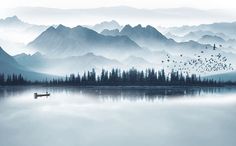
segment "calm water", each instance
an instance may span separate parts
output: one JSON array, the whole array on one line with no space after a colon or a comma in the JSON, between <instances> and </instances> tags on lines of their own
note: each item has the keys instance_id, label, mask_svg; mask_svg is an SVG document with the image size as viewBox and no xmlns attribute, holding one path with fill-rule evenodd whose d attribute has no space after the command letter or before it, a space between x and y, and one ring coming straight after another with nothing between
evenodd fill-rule
<instances>
[{"instance_id":1,"label":"calm water","mask_svg":"<svg viewBox=\"0 0 236 146\"><path fill-rule=\"evenodd\" d=\"M161 88L150 89L144 88L140 89L132 88L126 89L118 88L91 88L57 87L53 88L45 87L0 87L0 146L236 146L236 90L233 88L169 88L165 89ZM48 98L44 98L34 99L33 92L44 93L47 91L53 94Z\"/></svg>"}]
</instances>

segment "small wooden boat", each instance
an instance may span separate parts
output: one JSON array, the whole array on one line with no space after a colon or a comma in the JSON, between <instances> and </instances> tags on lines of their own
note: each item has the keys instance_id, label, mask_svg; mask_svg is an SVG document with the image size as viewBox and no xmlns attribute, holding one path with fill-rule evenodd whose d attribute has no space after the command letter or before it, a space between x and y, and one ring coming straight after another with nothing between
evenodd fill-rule
<instances>
[{"instance_id":1,"label":"small wooden boat","mask_svg":"<svg viewBox=\"0 0 236 146\"><path fill-rule=\"evenodd\" d=\"M50 93L46 92L46 94L42 94L34 93L34 98L37 99L39 97L44 97L44 96L48 98L49 95L50 97Z\"/></svg>"}]
</instances>

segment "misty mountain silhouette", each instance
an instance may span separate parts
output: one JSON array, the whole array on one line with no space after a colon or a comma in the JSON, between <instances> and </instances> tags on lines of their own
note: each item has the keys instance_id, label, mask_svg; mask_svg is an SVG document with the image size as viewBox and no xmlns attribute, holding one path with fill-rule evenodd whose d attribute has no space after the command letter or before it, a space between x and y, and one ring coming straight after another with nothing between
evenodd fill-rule
<instances>
[{"instance_id":1,"label":"misty mountain silhouette","mask_svg":"<svg viewBox=\"0 0 236 146\"><path fill-rule=\"evenodd\" d=\"M102 33L102 34L107 35L120 36L118 35L125 36L123 35L127 36L133 40L139 45L144 48L148 48L152 50L161 50L165 49L171 51L173 51L174 48L182 49L184 48L186 52L199 49L200 48L205 48L205 45L203 45L195 41L181 42L179 43L170 38L171 39L169 39L161 33L155 28L149 25L148 25L145 27L144 27L140 24L134 27L127 25L119 32L114 30L104 30Z\"/></svg>"},{"instance_id":2,"label":"misty mountain silhouette","mask_svg":"<svg viewBox=\"0 0 236 146\"><path fill-rule=\"evenodd\" d=\"M46 30L47 26L41 25L36 25L27 23L21 20L16 16L11 16L13 17L8 17L4 19L0 19L0 33L1 31L0 40L0 44L8 53L13 54L19 53L22 52L18 50L22 50L27 51L25 45L26 44L33 40L35 38L45 30Z\"/></svg>"},{"instance_id":3,"label":"misty mountain silhouette","mask_svg":"<svg viewBox=\"0 0 236 146\"><path fill-rule=\"evenodd\" d=\"M19 25L17 26L22 25L27 24L22 21L16 16L11 16L13 17L8 17L4 19L0 19L0 26L3 26L16 25L14 26Z\"/></svg>"},{"instance_id":4,"label":"misty mountain silhouette","mask_svg":"<svg viewBox=\"0 0 236 146\"><path fill-rule=\"evenodd\" d=\"M8 54L0 47L0 73L3 73L7 75L17 74L21 74L29 80L41 80L47 78L52 78L52 76L44 74L40 74L40 73L33 72L22 66L18 64L14 58Z\"/></svg>"},{"instance_id":5,"label":"misty mountain silhouette","mask_svg":"<svg viewBox=\"0 0 236 146\"><path fill-rule=\"evenodd\" d=\"M79 26L72 28L66 27L62 25L60 25L56 28L52 27L49 28L40 35L33 41L28 44L28 47L36 49L41 52L52 55L57 56L62 56L81 55L89 52L108 53L120 53L136 51L141 50L142 48L138 46L135 42L128 37L126 36L105 36L85 27Z\"/></svg>"},{"instance_id":6,"label":"misty mountain silhouette","mask_svg":"<svg viewBox=\"0 0 236 146\"><path fill-rule=\"evenodd\" d=\"M168 39L156 29L153 27L149 25L145 26L147 27L142 27L140 24L134 27L129 26L131 25L127 25L120 31L119 35L125 35L127 36L139 44L141 47L145 47L152 48L156 46L165 45L170 45L174 43L175 43L172 39Z\"/></svg>"},{"instance_id":7,"label":"misty mountain silhouette","mask_svg":"<svg viewBox=\"0 0 236 146\"><path fill-rule=\"evenodd\" d=\"M225 40L224 39L220 37L215 35L216 36L207 35L205 35L201 37L198 41L199 43L206 44L211 44L218 43L216 44L221 43L221 44L225 43Z\"/></svg>"},{"instance_id":8,"label":"misty mountain silhouette","mask_svg":"<svg viewBox=\"0 0 236 146\"><path fill-rule=\"evenodd\" d=\"M119 29L115 29L111 30L108 29L104 29L101 33L101 34L106 35L114 36L119 35Z\"/></svg>"},{"instance_id":9,"label":"misty mountain silhouette","mask_svg":"<svg viewBox=\"0 0 236 146\"><path fill-rule=\"evenodd\" d=\"M145 37L148 39L156 39L156 40L158 39L163 41L164 40L168 40L167 38L156 29L153 27L149 25L145 26L147 27L142 27L142 25L140 24L134 27L129 26L131 25L127 25L120 31L120 35L126 35L130 37L130 38L135 40L138 39L143 39Z\"/></svg>"},{"instance_id":10,"label":"misty mountain silhouette","mask_svg":"<svg viewBox=\"0 0 236 146\"><path fill-rule=\"evenodd\" d=\"M90 28L98 32L100 32L104 30L105 29L112 30L116 29L120 30L122 27L117 21L114 20L110 21L105 21L95 25L92 27Z\"/></svg>"},{"instance_id":11,"label":"misty mountain silhouette","mask_svg":"<svg viewBox=\"0 0 236 146\"><path fill-rule=\"evenodd\" d=\"M0 19L0 27L6 28L6 29L11 28L20 29L24 29L21 31L30 32L37 31L41 31L41 32L47 28L47 26L43 25L38 25L30 24L25 22L20 19L19 19L16 15L11 17L7 17L4 19Z\"/></svg>"},{"instance_id":12,"label":"misty mountain silhouette","mask_svg":"<svg viewBox=\"0 0 236 146\"><path fill-rule=\"evenodd\" d=\"M104 68L109 69L113 67L122 67L122 63L116 60L107 58L105 57L96 55L92 53L88 53L84 55L80 56L73 56L62 58L51 58L47 56L43 55L38 52L32 55L23 54L15 55L14 57L19 64L23 66L27 67L34 71L39 72L37 71L42 71L46 73L51 73L59 75L64 74L62 75L73 73L81 72L89 70L91 70L92 68L96 69L100 69Z\"/></svg>"},{"instance_id":13,"label":"misty mountain silhouette","mask_svg":"<svg viewBox=\"0 0 236 146\"><path fill-rule=\"evenodd\" d=\"M223 35L226 35L230 37L235 38L236 36L235 30L236 26L236 22L218 22L220 23L204 24L203 24L195 26L191 26L173 27L169 28L165 31L171 32L172 34L179 35L186 34L192 32L209 32L214 33L218 36L223 37ZM203 35L211 35L213 34L206 33ZM222 36L219 34L223 34Z\"/></svg>"},{"instance_id":14,"label":"misty mountain silhouette","mask_svg":"<svg viewBox=\"0 0 236 146\"><path fill-rule=\"evenodd\" d=\"M227 81L236 82L236 72L234 71L230 72L222 73L219 74L207 76L204 78L213 79L219 81Z\"/></svg>"}]
</instances>

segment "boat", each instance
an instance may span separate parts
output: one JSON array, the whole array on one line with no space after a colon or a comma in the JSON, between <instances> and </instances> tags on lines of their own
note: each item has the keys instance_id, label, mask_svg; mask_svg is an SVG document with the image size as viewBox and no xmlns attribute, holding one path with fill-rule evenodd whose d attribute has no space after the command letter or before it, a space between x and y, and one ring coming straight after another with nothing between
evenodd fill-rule
<instances>
[{"instance_id":1,"label":"boat","mask_svg":"<svg viewBox=\"0 0 236 146\"><path fill-rule=\"evenodd\" d=\"M48 98L49 95L50 97L50 93L46 92L47 93L43 94L34 93L34 98L37 99L39 97L44 97L44 96Z\"/></svg>"}]
</instances>

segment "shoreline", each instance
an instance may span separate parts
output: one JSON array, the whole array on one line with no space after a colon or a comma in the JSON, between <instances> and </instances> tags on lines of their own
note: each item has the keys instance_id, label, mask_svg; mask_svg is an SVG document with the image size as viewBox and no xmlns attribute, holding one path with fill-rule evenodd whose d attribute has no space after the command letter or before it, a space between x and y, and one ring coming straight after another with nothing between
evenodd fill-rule
<instances>
[{"instance_id":1,"label":"shoreline","mask_svg":"<svg viewBox=\"0 0 236 146\"><path fill-rule=\"evenodd\" d=\"M232 85L218 86L183 86L177 85L169 86L171 85L162 86L164 85L156 86L98 86L94 85L96 86L89 85L91 86L87 86L69 85L13 85L9 86L9 85L7 86L0 86L0 88L7 88L14 87L12 88L19 87L41 87L58 88L70 88L87 89L141 89L146 90L163 89L195 89L218 88L235 88L236 90L236 85Z\"/></svg>"}]
</instances>

